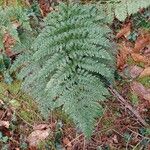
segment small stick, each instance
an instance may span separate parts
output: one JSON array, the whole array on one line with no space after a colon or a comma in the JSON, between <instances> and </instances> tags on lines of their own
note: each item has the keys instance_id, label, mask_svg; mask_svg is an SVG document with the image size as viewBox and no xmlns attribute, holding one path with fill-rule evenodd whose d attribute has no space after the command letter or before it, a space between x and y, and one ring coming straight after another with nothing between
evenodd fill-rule
<instances>
[{"instance_id":1,"label":"small stick","mask_svg":"<svg viewBox=\"0 0 150 150\"><path fill-rule=\"evenodd\" d=\"M113 96L115 96L120 103L124 104L125 108L129 109L136 117L142 125L147 126L145 127L149 126L145 121L140 115L137 110L132 107L118 92L111 86L108 87L110 88L108 88L110 92L111 92Z\"/></svg>"}]
</instances>

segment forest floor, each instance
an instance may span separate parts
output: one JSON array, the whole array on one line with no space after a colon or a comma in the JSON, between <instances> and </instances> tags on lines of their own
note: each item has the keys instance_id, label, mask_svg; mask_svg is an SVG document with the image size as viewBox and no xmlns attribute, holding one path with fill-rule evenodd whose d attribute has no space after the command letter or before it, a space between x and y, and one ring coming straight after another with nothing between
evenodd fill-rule
<instances>
[{"instance_id":1,"label":"forest floor","mask_svg":"<svg viewBox=\"0 0 150 150\"><path fill-rule=\"evenodd\" d=\"M20 91L20 87L21 83L19 81L15 81L10 86L4 83L1 76L0 87L0 149L3 150L76 150L150 150L150 127L142 125L137 117L116 99L112 96L109 101L105 102L105 109L102 117L97 119L97 123L95 127L95 130L90 140L86 140L80 130L75 128L75 127L71 120L64 113L59 110L52 112L51 117L46 122L42 117L38 111L37 105L31 98ZM116 66L119 73L116 78L115 88L126 101L131 104L132 108L137 110L141 117L150 125L150 24L144 20L143 14L140 13L135 16L128 19L125 23L121 23L115 20L112 29L114 30L115 38L114 40L118 43L117 47L119 52L117 56L117 61Z\"/></svg>"}]
</instances>

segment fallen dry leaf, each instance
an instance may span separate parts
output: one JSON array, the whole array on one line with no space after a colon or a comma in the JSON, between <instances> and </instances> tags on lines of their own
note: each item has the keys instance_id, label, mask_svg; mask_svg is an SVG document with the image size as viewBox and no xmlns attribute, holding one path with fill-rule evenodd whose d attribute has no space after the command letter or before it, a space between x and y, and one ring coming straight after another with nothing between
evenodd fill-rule
<instances>
[{"instance_id":1,"label":"fallen dry leaf","mask_svg":"<svg viewBox=\"0 0 150 150\"><path fill-rule=\"evenodd\" d=\"M131 29L131 23L127 23L129 24L124 25L122 29L117 33L116 38L122 38L120 37L124 36L126 37L130 35Z\"/></svg>"},{"instance_id":2,"label":"fallen dry leaf","mask_svg":"<svg viewBox=\"0 0 150 150\"><path fill-rule=\"evenodd\" d=\"M64 140L63 141L64 145L68 145L66 146L70 147L73 145L69 142L71 141L66 137L62 139Z\"/></svg>"},{"instance_id":3,"label":"fallen dry leaf","mask_svg":"<svg viewBox=\"0 0 150 150\"><path fill-rule=\"evenodd\" d=\"M36 150L38 149L34 146L31 146L27 149L30 150Z\"/></svg>"},{"instance_id":4,"label":"fallen dry leaf","mask_svg":"<svg viewBox=\"0 0 150 150\"><path fill-rule=\"evenodd\" d=\"M44 130L50 127L49 126L48 124L47 124L41 124L37 125L34 125L33 130Z\"/></svg>"},{"instance_id":5,"label":"fallen dry leaf","mask_svg":"<svg viewBox=\"0 0 150 150\"><path fill-rule=\"evenodd\" d=\"M127 56L130 54L131 50L131 48L126 46L127 45L123 42L124 43L119 44L119 52L117 56L117 67L120 71L121 70L123 69L125 64L126 64L127 60Z\"/></svg>"},{"instance_id":6,"label":"fallen dry leaf","mask_svg":"<svg viewBox=\"0 0 150 150\"><path fill-rule=\"evenodd\" d=\"M140 54L135 53L131 53L131 57L132 57L134 61L139 62L148 63L147 57L144 56Z\"/></svg>"},{"instance_id":7,"label":"fallen dry leaf","mask_svg":"<svg viewBox=\"0 0 150 150\"><path fill-rule=\"evenodd\" d=\"M135 78L139 76L143 70L144 69L140 67L135 65L136 66L130 66L130 74L131 78Z\"/></svg>"},{"instance_id":8,"label":"fallen dry leaf","mask_svg":"<svg viewBox=\"0 0 150 150\"><path fill-rule=\"evenodd\" d=\"M4 110L0 110L0 119L2 119L5 113L5 111Z\"/></svg>"},{"instance_id":9,"label":"fallen dry leaf","mask_svg":"<svg viewBox=\"0 0 150 150\"><path fill-rule=\"evenodd\" d=\"M53 9L51 6L49 1L45 0L39 0L39 4L41 13L43 17L48 16L46 15L50 12L54 10Z\"/></svg>"},{"instance_id":10,"label":"fallen dry leaf","mask_svg":"<svg viewBox=\"0 0 150 150\"><path fill-rule=\"evenodd\" d=\"M150 44L148 44L147 47L148 48L144 50L143 53L145 56L150 57Z\"/></svg>"},{"instance_id":11,"label":"fallen dry leaf","mask_svg":"<svg viewBox=\"0 0 150 150\"><path fill-rule=\"evenodd\" d=\"M145 95L144 94L144 99L149 100L150 102L150 93L149 93Z\"/></svg>"},{"instance_id":12,"label":"fallen dry leaf","mask_svg":"<svg viewBox=\"0 0 150 150\"><path fill-rule=\"evenodd\" d=\"M114 135L112 139L114 143L119 143L118 140L117 135Z\"/></svg>"},{"instance_id":13,"label":"fallen dry leaf","mask_svg":"<svg viewBox=\"0 0 150 150\"><path fill-rule=\"evenodd\" d=\"M150 67L148 67L144 69L141 73L139 77L141 77L150 76Z\"/></svg>"},{"instance_id":14,"label":"fallen dry leaf","mask_svg":"<svg viewBox=\"0 0 150 150\"><path fill-rule=\"evenodd\" d=\"M8 129L10 125L9 121L1 121L0 119L0 126L2 126Z\"/></svg>"},{"instance_id":15,"label":"fallen dry leaf","mask_svg":"<svg viewBox=\"0 0 150 150\"><path fill-rule=\"evenodd\" d=\"M33 147L38 145L40 141L41 141L45 139L49 136L50 132L50 129L49 128L45 130L36 130L34 131L28 136L27 141L28 141L30 146L34 146Z\"/></svg>"},{"instance_id":16,"label":"fallen dry leaf","mask_svg":"<svg viewBox=\"0 0 150 150\"><path fill-rule=\"evenodd\" d=\"M120 71L121 70L123 69L125 64L126 64L126 59L121 55L123 54L118 54L117 57L117 67Z\"/></svg>"},{"instance_id":17,"label":"fallen dry leaf","mask_svg":"<svg viewBox=\"0 0 150 150\"><path fill-rule=\"evenodd\" d=\"M148 35L144 36L140 35L142 36L139 36L135 43L134 52L137 53L141 51L139 50L141 50L147 46L150 42L150 36Z\"/></svg>"},{"instance_id":18,"label":"fallen dry leaf","mask_svg":"<svg viewBox=\"0 0 150 150\"><path fill-rule=\"evenodd\" d=\"M12 52L12 47L15 43L15 41L10 34L6 33L5 34L3 40L4 45L5 49L5 52L8 57L12 57L11 56L15 54Z\"/></svg>"},{"instance_id":19,"label":"fallen dry leaf","mask_svg":"<svg viewBox=\"0 0 150 150\"><path fill-rule=\"evenodd\" d=\"M139 96L142 98L146 99L144 100L149 100L150 101L149 97L150 98L149 96L150 92L148 88L147 90L141 83L134 81L131 85L131 89Z\"/></svg>"}]
</instances>

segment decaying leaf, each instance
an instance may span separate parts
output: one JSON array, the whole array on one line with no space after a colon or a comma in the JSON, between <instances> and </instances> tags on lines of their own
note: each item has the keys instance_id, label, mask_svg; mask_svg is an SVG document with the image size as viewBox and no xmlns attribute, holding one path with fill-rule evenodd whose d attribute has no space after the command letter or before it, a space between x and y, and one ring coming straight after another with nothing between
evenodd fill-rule
<instances>
[{"instance_id":1,"label":"decaying leaf","mask_svg":"<svg viewBox=\"0 0 150 150\"><path fill-rule=\"evenodd\" d=\"M138 77L143 70L144 69L140 67L135 65L136 66L131 66L130 69L130 74L131 78L135 78Z\"/></svg>"},{"instance_id":2,"label":"decaying leaf","mask_svg":"<svg viewBox=\"0 0 150 150\"><path fill-rule=\"evenodd\" d=\"M36 130L34 131L28 136L27 141L28 141L30 146L37 146L40 142L48 137L50 133L50 129L49 128L45 130Z\"/></svg>"},{"instance_id":3,"label":"decaying leaf","mask_svg":"<svg viewBox=\"0 0 150 150\"><path fill-rule=\"evenodd\" d=\"M117 67L120 71L121 70L123 69L125 64L126 64L127 60L127 57L130 53L131 49L124 44L126 43L123 43L119 44L119 52L117 56Z\"/></svg>"},{"instance_id":4,"label":"decaying leaf","mask_svg":"<svg viewBox=\"0 0 150 150\"><path fill-rule=\"evenodd\" d=\"M146 89L142 84L135 81L136 82L134 82L131 84L131 88L137 95L146 100L150 100L149 97L150 99L149 95L150 93L149 89Z\"/></svg>"},{"instance_id":5,"label":"decaying leaf","mask_svg":"<svg viewBox=\"0 0 150 150\"><path fill-rule=\"evenodd\" d=\"M132 53L131 56L132 57L134 61L139 62L147 63L148 61L146 57L140 54L136 53Z\"/></svg>"},{"instance_id":6,"label":"decaying leaf","mask_svg":"<svg viewBox=\"0 0 150 150\"><path fill-rule=\"evenodd\" d=\"M34 146L31 146L27 149L30 150L36 150L38 149Z\"/></svg>"},{"instance_id":7,"label":"decaying leaf","mask_svg":"<svg viewBox=\"0 0 150 150\"><path fill-rule=\"evenodd\" d=\"M49 126L48 124L37 124L39 125L34 125L33 130L44 130L50 127Z\"/></svg>"},{"instance_id":8,"label":"decaying leaf","mask_svg":"<svg viewBox=\"0 0 150 150\"><path fill-rule=\"evenodd\" d=\"M130 36L131 28L131 23L127 23L129 24L124 25L122 29L117 33L116 38L121 38L122 36L127 37L128 37L129 34Z\"/></svg>"},{"instance_id":9,"label":"decaying leaf","mask_svg":"<svg viewBox=\"0 0 150 150\"><path fill-rule=\"evenodd\" d=\"M10 123L8 122L10 121L1 121L0 119L0 126L2 126L6 128L9 128Z\"/></svg>"},{"instance_id":10,"label":"decaying leaf","mask_svg":"<svg viewBox=\"0 0 150 150\"><path fill-rule=\"evenodd\" d=\"M112 139L114 143L118 143L119 142L118 139L117 135L114 135Z\"/></svg>"},{"instance_id":11,"label":"decaying leaf","mask_svg":"<svg viewBox=\"0 0 150 150\"><path fill-rule=\"evenodd\" d=\"M141 71L140 77L150 76L150 67L145 68L142 72Z\"/></svg>"},{"instance_id":12,"label":"decaying leaf","mask_svg":"<svg viewBox=\"0 0 150 150\"><path fill-rule=\"evenodd\" d=\"M150 102L150 93L149 93L145 95L144 94L144 99L149 100Z\"/></svg>"},{"instance_id":13,"label":"decaying leaf","mask_svg":"<svg viewBox=\"0 0 150 150\"><path fill-rule=\"evenodd\" d=\"M50 12L54 10L53 9L50 5L50 2L46 0L39 0L40 9L42 16L46 17L45 16Z\"/></svg>"},{"instance_id":14,"label":"decaying leaf","mask_svg":"<svg viewBox=\"0 0 150 150\"><path fill-rule=\"evenodd\" d=\"M147 47L148 48L143 51L144 55L150 58L150 42L147 46Z\"/></svg>"},{"instance_id":15,"label":"decaying leaf","mask_svg":"<svg viewBox=\"0 0 150 150\"><path fill-rule=\"evenodd\" d=\"M2 117L4 116L5 112L4 110L0 110L0 118L4 118Z\"/></svg>"},{"instance_id":16,"label":"decaying leaf","mask_svg":"<svg viewBox=\"0 0 150 150\"><path fill-rule=\"evenodd\" d=\"M66 137L63 138L63 143L69 147L73 146L72 145L70 142L70 140Z\"/></svg>"},{"instance_id":17,"label":"decaying leaf","mask_svg":"<svg viewBox=\"0 0 150 150\"><path fill-rule=\"evenodd\" d=\"M11 35L7 33L4 35L3 44L4 42L5 52L8 57L12 57L11 56L15 54L13 53L11 48L13 48L11 47L15 44L15 40L10 36Z\"/></svg>"},{"instance_id":18,"label":"decaying leaf","mask_svg":"<svg viewBox=\"0 0 150 150\"><path fill-rule=\"evenodd\" d=\"M139 50L141 50L147 46L149 44L150 40L150 36L148 35L144 36L140 35L142 36L139 36L135 43L134 52L136 53L141 51Z\"/></svg>"}]
</instances>

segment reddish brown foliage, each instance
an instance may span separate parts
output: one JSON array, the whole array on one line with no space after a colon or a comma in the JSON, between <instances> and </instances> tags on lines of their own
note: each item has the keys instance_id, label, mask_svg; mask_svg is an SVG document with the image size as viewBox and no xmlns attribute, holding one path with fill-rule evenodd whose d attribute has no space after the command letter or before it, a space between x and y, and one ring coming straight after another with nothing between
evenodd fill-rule
<instances>
[{"instance_id":1,"label":"reddish brown foliage","mask_svg":"<svg viewBox=\"0 0 150 150\"><path fill-rule=\"evenodd\" d=\"M53 10L53 9L50 4L50 1L46 0L39 0L40 7L42 15L42 16L46 17L44 16L48 16L46 15Z\"/></svg>"}]
</instances>

